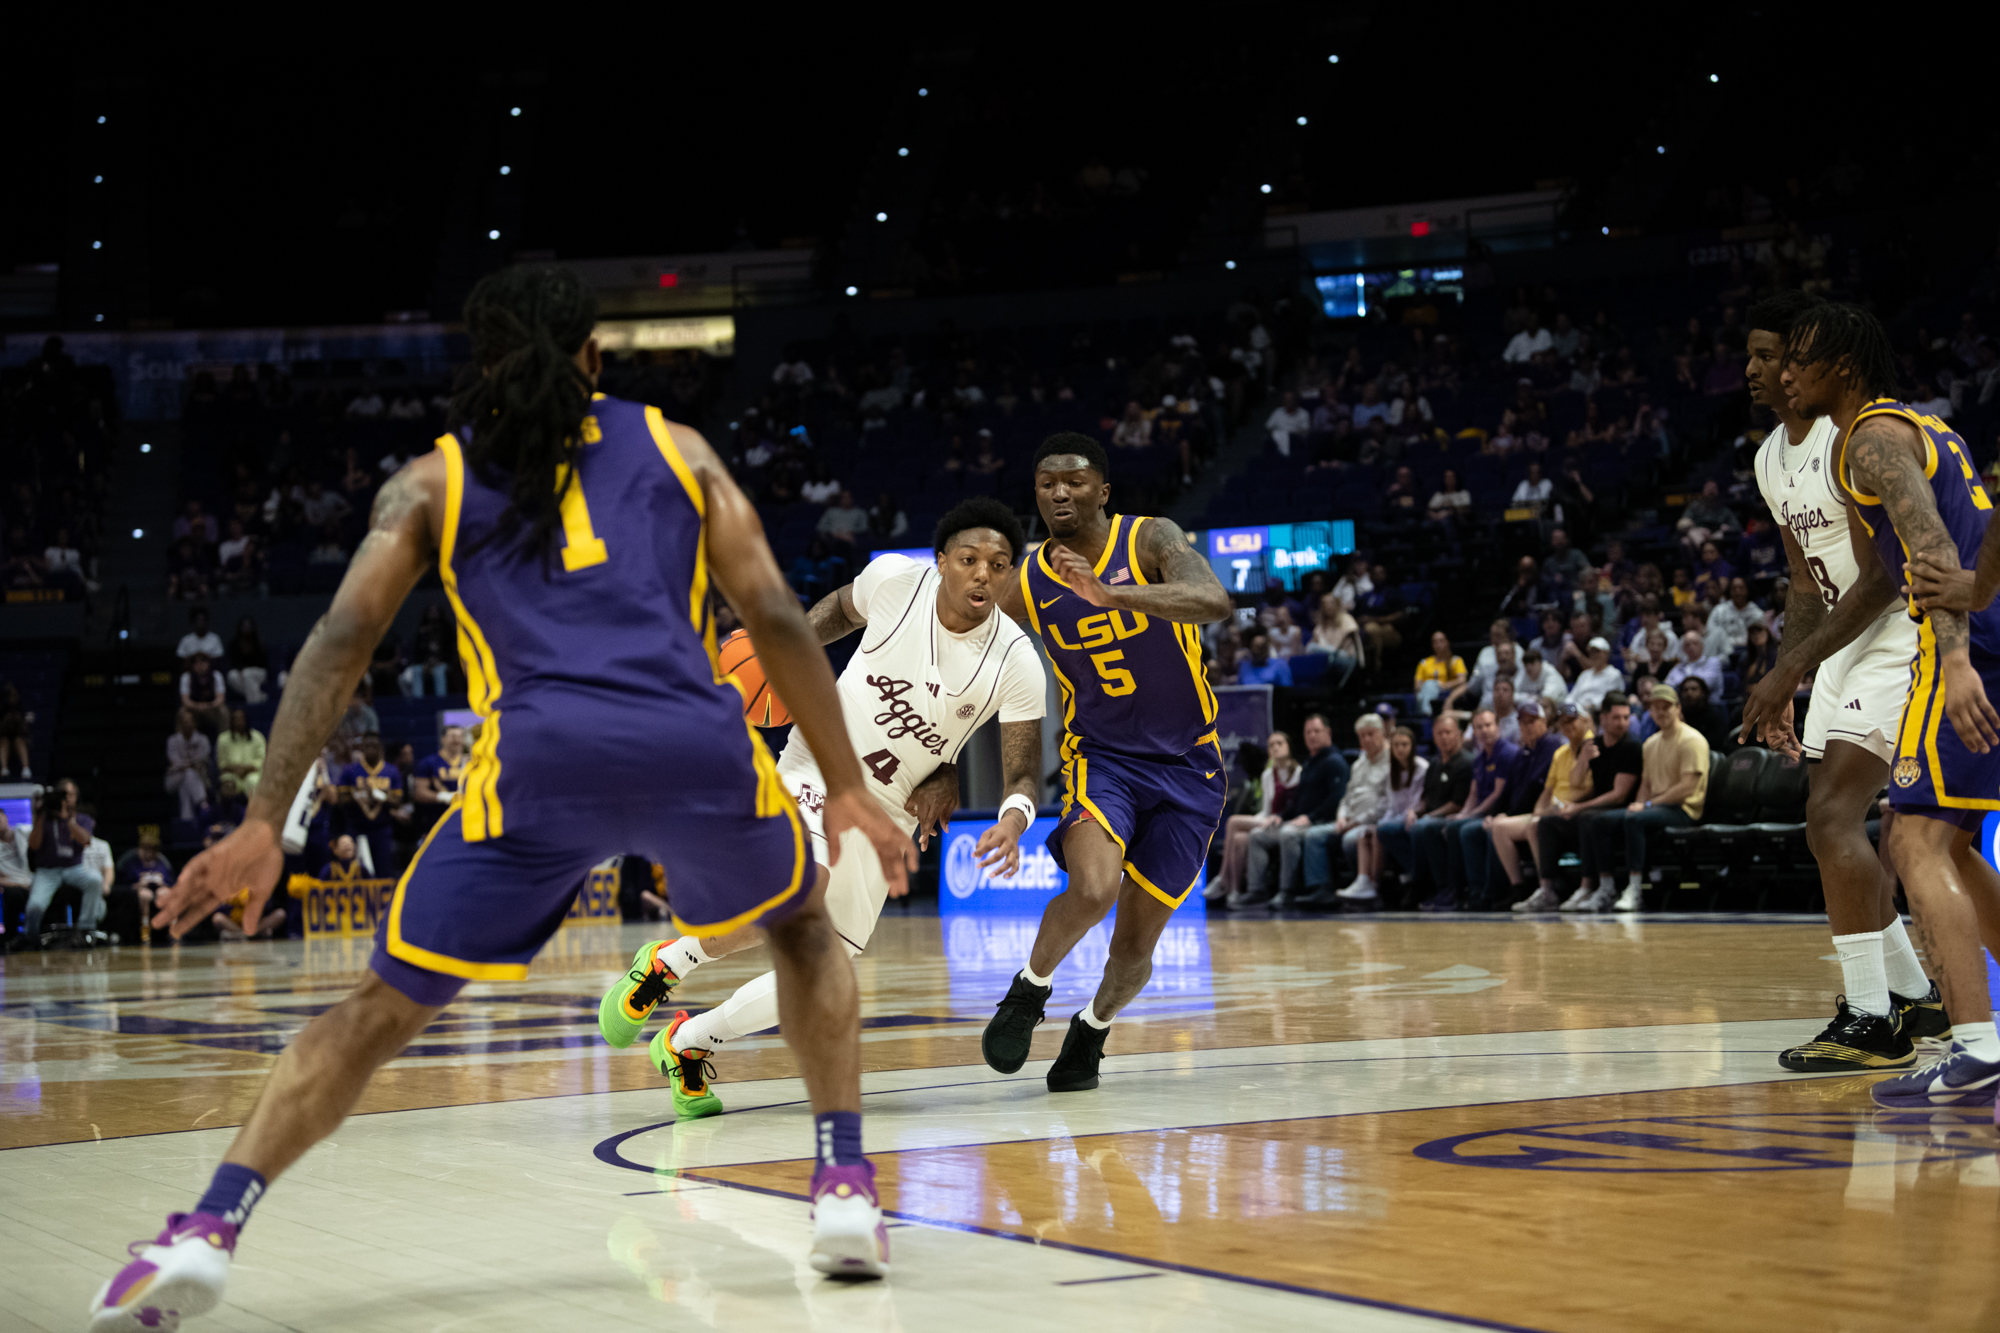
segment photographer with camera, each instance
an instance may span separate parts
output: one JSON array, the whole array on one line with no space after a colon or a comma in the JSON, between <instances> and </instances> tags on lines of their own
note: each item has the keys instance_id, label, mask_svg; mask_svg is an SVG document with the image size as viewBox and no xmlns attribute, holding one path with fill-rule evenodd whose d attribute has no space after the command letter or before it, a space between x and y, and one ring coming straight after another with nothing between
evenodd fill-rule
<instances>
[{"instance_id":1,"label":"photographer with camera","mask_svg":"<svg viewBox=\"0 0 2000 1333\"><path fill-rule=\"evenodd\" d=\"M20 937L10 943L10 951L39 948L42 918L59 889L67 884L78 889L84 898L76 920L79 927L94 930L104 911L104 879L99 871L83 863L93 837L94 821L77 810L78 790L74 782L63 778L35 798L35 821L28 836L29 855L34 872Z\"/></svg>"}]
</instances>

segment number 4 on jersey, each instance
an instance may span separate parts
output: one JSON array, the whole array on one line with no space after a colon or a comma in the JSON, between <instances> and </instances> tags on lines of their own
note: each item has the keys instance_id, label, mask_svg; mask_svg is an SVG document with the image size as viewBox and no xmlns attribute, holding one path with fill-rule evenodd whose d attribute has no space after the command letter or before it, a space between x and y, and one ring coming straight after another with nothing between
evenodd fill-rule
<instances>
[{"instance_id":1,"label":"number 4 on jersey","mask_svg":"<svg viewBox=\"0 0 2000 1333\"><path fill-rule=\"evenodd\" d=\"M892 785L896 773L900 765L900 759L887 749L882 749L865 756L861 759L876 779L885 785Z\"/></svg>"}]
</instances>

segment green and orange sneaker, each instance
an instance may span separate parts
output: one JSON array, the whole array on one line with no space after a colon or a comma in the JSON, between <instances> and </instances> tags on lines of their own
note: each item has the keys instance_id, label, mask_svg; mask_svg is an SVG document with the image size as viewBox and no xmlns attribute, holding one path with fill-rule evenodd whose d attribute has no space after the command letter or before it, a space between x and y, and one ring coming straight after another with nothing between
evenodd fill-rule
<instances>
[{"instance_id":1,"label":"green and orange sneaker","mask_svg":"<svg viewBox=\"0 0 2000 1333\"><path fill-rule=\"evenodd\" d=\"M649 1048L649 1055L656 1069L671 1082L674 1103L678 1120L692 1120L723 1113L723 1104L709 1087L715 1072L708 1059L710 1052L700 1048L677 1049L673 1040L674 1034L691 1016L685 1011L678 1011L670 1024L653 1038Z\"/></svg>"},{"instance_id":2,"label":"green and orange sneaker","mask_svg":"<svg viewBox=\"0 0 2000 1333\"><path fill-rule=\"evenodd\" d=\"M599 1013L600 1032L606 1042L616 1048L625 1049L642 1033L655 1007L670 993L679 979L657 955L672 943L672 939L646 943L635 955L629 972L618 980L601 998Z\"/></svg>"}]
</instances>

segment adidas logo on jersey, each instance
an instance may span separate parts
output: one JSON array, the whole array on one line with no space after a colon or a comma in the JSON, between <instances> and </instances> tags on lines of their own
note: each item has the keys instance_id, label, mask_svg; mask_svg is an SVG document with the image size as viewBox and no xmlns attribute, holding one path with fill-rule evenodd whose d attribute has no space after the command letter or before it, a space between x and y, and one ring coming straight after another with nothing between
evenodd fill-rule
<instances>
[{"instance_id":1,"label":"adidas logo on jersey","mask_svg":"<svg viewBox=\"0 0 2000 1333\"><path fill-rule=\"evenodd\" d=\"M1851 701L1845 705L1845 709L1849 709L1859 711L1863 710L1861 700L1857 699Z\"/></svg>"}]
</instances>

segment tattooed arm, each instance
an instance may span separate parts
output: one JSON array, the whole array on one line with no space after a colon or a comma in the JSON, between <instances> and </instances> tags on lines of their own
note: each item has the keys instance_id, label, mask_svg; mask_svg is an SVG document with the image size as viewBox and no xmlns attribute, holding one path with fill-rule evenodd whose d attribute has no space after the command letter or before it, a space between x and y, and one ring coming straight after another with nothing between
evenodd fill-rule
<instances>
[{"instance_id":1,"label":"tattooed arm","mask_svg":"<svg viewBox=\"0 0 2000 1333\"><path fill-rule=\"evenodd\" d=\"M851 583L842 586L828 594L812 607L807 614L808 621L822 646L830 644L863 627L866 622L855 607Z\"/></svg>"},{"instance_id":2,"label":"tattooed arm","mask_svg":"<svg viewBox=\"0 0 2000 1333\"><path fill-rule=\"evenodd\" d=\"M292 799L333 733L374 650L413 586L432 562L445 488L445 456L435 452L417 458L386 481L374 501L369 529L329 606L298 654L272 726L261 783L240 828L187 864L174 886L161 892L153 925L170 928L177 939L243 888L251 890L242 925L252 934L283 866L278 834Z\"/></svg>"},{"instance_id":3,"label":"tattooed arm","mask_svg":"<svg viewBox=\"0 0 2000 1333\"><path fill-rule=\"evenodd\" d=\"M1234 603L1205 559L1190 545L1179 526L1166 518L1149 518L1141 529L1139 547L1147 584L1105 586L1082 557L1064 547L1055 547L1050 561L1065 584L1092 605L1127 610L1181 623L1208 624L1230 616Z\"/></svg>"},{"instance_id":4,"label":"tattooed arm","mask_svg":"<svg viewBox=\"0 0 2000 1333\"><path fill-rule=\"evenodd\" d=\"M1990 514L1974 570L1959 569L1957 554L1954 550L1947 559L1939 560L1930 552L1914 553L1904 570L1909 583L1904 589L1922 610L1982 611L1990 605L2000 584L2000 523L1993 523Z\"/></svg>"},{"instance_id":5,"label":"tattooed arm","mask_svg":"<svg viewBox=\"0 0 2000 1333\"><path fill-rule=\"evenodd\" d=\"M1937 509L1935 496L1917 457L1923 443L1915 427L1900 417L1884 415L1869 418L1854 428L1847 449L1855 484L1879 496L1902 544L1913 560L1921 555L1933 567L1956 566L1959 562L1957 547ZM1940 608L1926 612L1940 665L1946 710L1958 737L1975 753L1984 753L2000 741L2000 716L1987 697L1980 676L1970 663L1968 614Z\"/></svg>"},{"instance_id":6,"label":"tattooed arm","mask_svg":"<svg viewBox=\"0 0 2000 1333\"><path fill-rule=\"evenodd\" d=\"M1746 740L1754 735L1781 753L1796 756L1799 747L1792 726L1791 705L1804 675L1835 652L1860 636L1896 600L1896 587L1868 539L1850 500L1847 505L1849 538L1859 574L1856 583L1829 609L1820 586L1788 528L1782 530L1791 570L1784 634L1775 666L1750 689L1745 702L1740 737ZM1930 492L1918 468L1918 481Z\"/></svg>"}]
</instances>

